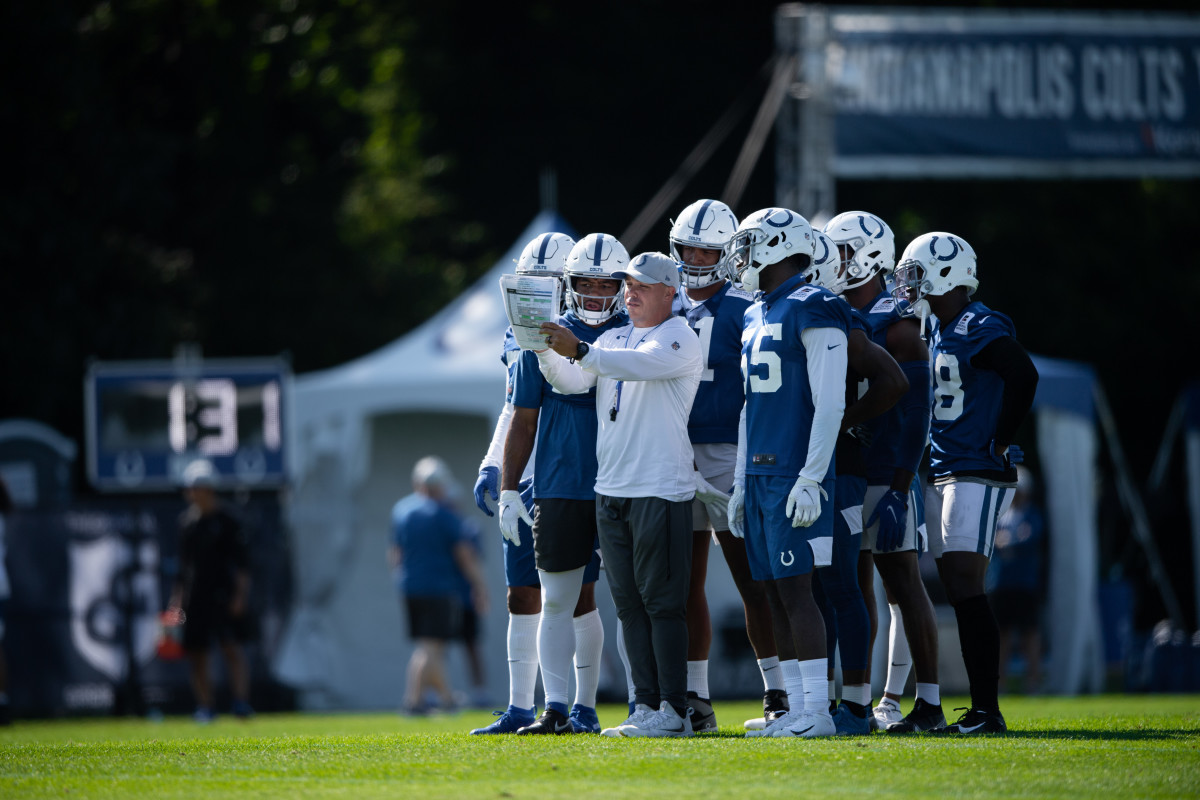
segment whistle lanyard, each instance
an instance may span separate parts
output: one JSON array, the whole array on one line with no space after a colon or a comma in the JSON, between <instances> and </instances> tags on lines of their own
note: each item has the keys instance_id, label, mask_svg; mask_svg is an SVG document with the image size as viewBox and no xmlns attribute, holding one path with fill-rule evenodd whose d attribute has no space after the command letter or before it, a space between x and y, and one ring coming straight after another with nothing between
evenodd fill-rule
<instances>
[{"instance_id":1,"label":"whistle lanyard","mask_svg":"<svg viewBox=\"0 0 1200 800\"><path fill-rule=\"evenodd\" d=\"M615 422L620 406L623 385L624 381L618 380L616 386L613 405L610 409L610 420ZM648 331L640 338L634 349L642 343L651 334L667 320L663 320ZM626 339L625 349L629 349L629 344L632 339L632 334L635 329L631 325L631 330Z\"/></svg>"}]
</instances>

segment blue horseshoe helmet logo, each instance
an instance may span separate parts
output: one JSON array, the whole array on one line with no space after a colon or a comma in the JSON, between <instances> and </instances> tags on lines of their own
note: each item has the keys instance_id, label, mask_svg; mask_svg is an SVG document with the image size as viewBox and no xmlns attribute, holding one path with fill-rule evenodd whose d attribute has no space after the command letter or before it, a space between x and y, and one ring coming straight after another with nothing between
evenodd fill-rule
<instances>
[{"instance_id":1,"label":"blue horseshoe helmet logo","mask_svg":"<svg viewBox=\"0 0 1200 800\"><path fill-rule=\"evenodd\" d=\"M773 227L780 228L786 227L792 223L794 216L791 212L785 209L779 209L777 210L782 211L787 214L787 219L780 223L773 222L771 218L775 215L777 209L771 209L764 219L765 223Z\"/></svg>"},{"instance_id":2,"label":"blue horseshoe helmet logo","mask_svg":"<svg viewBox=\"0 0 1200 800\"><path fill-rule=\"evenodd\" d=\"M929 249L931 253L937 260L945 262L954 259L960 251L960 247L954 238L949 236L945 238L952 244L953 248L952 252L948 255L942 256L937 253L936 247L936 243L940 237L935 236L930 240Z\"/></svg>"},{"instance_id":3,"label":"blue horseshoe helmet logo","mask_svg":"<svg viewBox=\"0 0 1200 800\"><path fill-rule=\"evenodd\" d=\"M816 265L824 264L830 255L830 250L826 241L826 238L821 236L814 237L815 241L821 245L823 249L823 252L820 257L814 257L812 263Z\"/></svg>"},{"instance_id":4,"label":"blue horseshoe helmet logo","mask_svg":"<svg viewBox=\"0 0 1200 800\"><path fill-rule=\"evenodd\" d=\"M881 222L878 232L872 233L866 225L867 216L863 215L859 215L857 218L861 230L869 237L874 239L878 239L882 238L884 231L883 226Z\"/></svg>"}]
</instances>

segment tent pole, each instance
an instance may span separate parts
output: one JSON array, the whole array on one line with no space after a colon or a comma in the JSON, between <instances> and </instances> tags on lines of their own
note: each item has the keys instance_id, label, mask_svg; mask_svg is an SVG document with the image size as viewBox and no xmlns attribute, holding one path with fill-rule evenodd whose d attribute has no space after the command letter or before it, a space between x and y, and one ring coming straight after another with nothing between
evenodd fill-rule
<instances>
[{"instance_id":1,"label":"tent pole","mask_svg":"<svg viewBox=\"0 0 1200 800\"><path fill-rule=\"evenodd\" d=\"M1118 496L1133 524L1132 529L1147 558L1151 573L1172 623L1178 629L1183 630L1183 614L1172 585L1164 567L1152 534L1148 516L1141 498L1133 482L1117 432L1111 409L1101 385L1097 382L1093 389L1097 412L1117 473Z\"/></svg>"},{"instance_id":2,"label":"tent pole","mask_svg":"<svg viewBox=\"0 0 1200 800\"><path fill-rule=\"evenodd\" d=\"M702 168L749 108L754 95L749 92L740 92L730 106L687 156L679 167L651 199L646 206L620 235L619 239L631 252L638 246L652 225L659 220L686 185ZM772 71L775 61L773 56L763 65L755 81Z\"/></svg>"},{"instance_id":3,"label":"tent pole","mask_svg":"<svg viewBox=\"0 0 1200 800\"><path fill-rule=\"evenodd\" d=\"M1149 490L1153 492L1160 488L1166 477L1176 442L1182 427L1185 407L1184 399L1181 394L1174 403L1149 481L1148 486Z\"/></svg>"}]
</instances>

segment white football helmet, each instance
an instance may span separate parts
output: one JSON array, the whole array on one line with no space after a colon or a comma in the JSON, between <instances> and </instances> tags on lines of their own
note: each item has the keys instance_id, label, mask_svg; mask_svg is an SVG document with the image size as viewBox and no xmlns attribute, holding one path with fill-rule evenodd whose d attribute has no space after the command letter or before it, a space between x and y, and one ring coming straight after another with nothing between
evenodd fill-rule
<instances>
[{"instance_id":1,"label":"white football helmet","mask_svg":"<svg viewBox=\"0 0 1200 800\"><path fill-rule=\"evenodd\" d=\"M526 245L516 262L515 274L542 277L551 277L561 281L565 263L571 249L575 243L573 239L565 234L554 232L547 232L538 235ZM565 292L563 292L558 313L565 311L566 301Z\"/></svg>"},{"instance_id":2,"label":"white football helmet","mask_svg":"<svg viewBox=\"0 0 1200 800\"><path fill-rule=\"evenodd\" d=\"M804 274L809 283L821 286L836 294L841 294L846 287L846 281L841 268L841 260L836 244L823 232L813 229L814 252L811 265Z\"/></svg>"},{"instance_id":3,"label":"white football helmet","mask_svg":"<svg viewBox=\"0 0 1200 800\"><path fill-rule=\"evenodd\" d=\"M613 277L612 273L623 271L628 266L630 259L625 247L613 236L605 233L591 233L579 240L570 251L563 270L567 308L572 311L584 322L590 325L602 324L624 310L623 293L624 281ZM619 281L620 285L615 296L596 296L580 294L575 288L576 280L585 277ZM587 310L586 305L589 300L600 301L601 308L597 310Z\"/></svg>"},{"instance_id":4,"label":"white football helmet","mask_svg":"<svg viewBox=\"0 0 1200 800\"><path fill-rule=\"evenodd\" d=\"M844 246L852 252L843 260L845 289L852 289L870 281L879 273L888 274L895 268L895 245L893 232L882 219L871 213L859 211L848 211L833 217L824 227L823 232L838 245Z\"/></svg>"},{"instance_id":5,"label":"white football helmet","mask_svg":"<svg viewBox=\"0 0 1200 800\"><path fill-rule=\"evenodd\" d=\"M738 227L737 218L726 204L718 200L705 199L697 201L686 207L672 224L670 235L670 253L680 266L682 285L687 288L703 288L728 277L726 246ZM720 252L717 262L709 267L686 264L678 249L683 246L715 250Z\"/></svg>"},{"instance_id":6,"label":"white football helmet","mask_svg":"<svg viewBox=\"0 0 1200 800\"><path fill-rule=\"evenodd\" d=\"M960 286L967 287L969 297L978 287L976 253L966 241L956 235L944 232L930 232L917 237L906 248L895 271L895 282L893 294L897 301L909 301L914 314L923 317L929 314L928 296L940 296Z\"/></svg>"},{"instance_id":7,"label":"white football helmet","mask_svg":"<svg viewBox=\"0 0 1200 800\"><path fill-rule=\"evenodd\" d=\"M745 289L752 292L758 290L760 273L765 268L793 255L803 255L805 260L798 266L806 270L813 257L813 239L811 226L804 217L788 209L772 207L756 211L741 221L735 234L727 246L730 270Z\"/></svg>"},{"instance_id":8,"label":"white football helmet","mask_svg":"<svg viewBox=\"0 0 1200 800\"><path fill-rule=\"evenodd\" d=\"M527 244L517 260L516 274L523 275L557 277L561 278L566 260L575 243L573 239L565 234L554 232L541 233Z\"/></svg>"}]
</instances>

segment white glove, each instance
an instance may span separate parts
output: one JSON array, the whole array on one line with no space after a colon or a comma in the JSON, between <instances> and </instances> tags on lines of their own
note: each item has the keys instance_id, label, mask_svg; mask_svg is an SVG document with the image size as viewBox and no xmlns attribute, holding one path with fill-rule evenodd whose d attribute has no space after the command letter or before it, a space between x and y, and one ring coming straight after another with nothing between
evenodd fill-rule
<instances>
[{"instance_id":1,"label":"white glove","mask_svg":"<svg viewBox=\"0 0 1200 800\"><path fill-rule=\"evenodd\" d=\"M524 520L532 529L533 521L526 508L519 492L515 490L505 490L500 493L499 506L499 526L503 537L515 546L520 546L520 540L518 524L520 520Z\"/></svg>"},{"instance_id":2,"label":"white glove","mask_svg":"<svg viewBox=\"0 0 1200 800\"><path fill-rule=\"evenodd\" d=\"M819 518L821 511L820 501L822 496L828 501L828 495L820 484L800 476L789 493L785 510L786 515L792 518L792 527L809 527Z\"/></svg>"},{"instance_id":3,"label":"white glove","mask_svg":"<svg viewBox=\"0 0 1200 800\"><path fill-rule=\"evenodd\" d=\"M727 508L727 515L730 531L733 536L743 540L745 536L744 523L744 511L745 507L744 490L742 486L735 484Z\"/></svg>"},{"instance_id":4,"label":"white glove","mask_svg":"<svg viewBox=\"0 0 1200 800\"><path fill-rule=\"evenodd\" d=\"M697 469L694 473L696 488L696 498L706 505L719 502L723 504L727 504L730 498L729 494L722 492L714 487L705 480L700 472Z\"/></svg>"}]
</instances>

